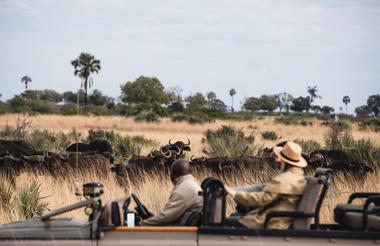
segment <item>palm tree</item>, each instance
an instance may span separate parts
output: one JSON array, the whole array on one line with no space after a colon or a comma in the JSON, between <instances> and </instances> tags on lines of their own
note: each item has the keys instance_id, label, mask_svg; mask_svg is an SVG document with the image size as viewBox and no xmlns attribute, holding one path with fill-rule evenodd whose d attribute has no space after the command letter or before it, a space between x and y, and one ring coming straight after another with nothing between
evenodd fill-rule
<instances>
[{"instance_id":1,"label":"palm tree","mask_svg":"<svg viewBox=\"0 0 380 246\"><path fill-rule=\"evenodd\" d=\"M95 72L98 73L101 68L100 65L100 61L95 59L91 54L87 53L81 53L78 58L72 61L71 63L74 67L75 71L74 70L74 75L79 77L82 80L81 87L84 87L85 91L85 110L86 112L87 98L87 87L91 88L92 83L93 85L93 80L91 76L90 75Z\"/></svg>"},{"instance_id":2,"label":"palm tree","mask_svg":"<svg viewBox=\"0 0 380 246\"><path fill-rule=\"evenodd\" d=\"M350 97L348 96L344 96L343 98L343 102L346 106L346 116L347 114L347 104L350 103Z\"/></svg>"},{"instance_id":3,"label":"palm tree","mask_svg":"<svg viewBox=\"0 0 380 246\"><path fill-rule=\"evenodd\" d=\"M308 86L307 88L307 92L308 92L310 96L309 97L309 108L314 101L314 98L321 98L321 96L316 93L318 93L317 86ZM309 110L306 111L309 112Z\"/></svg>"},{"instance_id":4,"label":"palm tree","mask_svg":"<svg viewBox=\"0 0 380 246\"><path fill-rule=\"evenodd\" d=\"M28 89L27 84L33 81L32 80L29 76L28 76L26 75L22 77L21 80L22 83L26 83L25 84L26 91Z\"/></svg>"},{"instance_id":5,"label":"palm tree","mask_svg":"<svg viewBox=\"0 0 380 246\"><path fill-rule=\"evenodd\" d=\"M233 97L236 93L236 90L232 88L233 89L230 89L229 93L232 98L232 104L231 108L232 112L234 112L233 103Z\"/></svg>"}]
</instances>

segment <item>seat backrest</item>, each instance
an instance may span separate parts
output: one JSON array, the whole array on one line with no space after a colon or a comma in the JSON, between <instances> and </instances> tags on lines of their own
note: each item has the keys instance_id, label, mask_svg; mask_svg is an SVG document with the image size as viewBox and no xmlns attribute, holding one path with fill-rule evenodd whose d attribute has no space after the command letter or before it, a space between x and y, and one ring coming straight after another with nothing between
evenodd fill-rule
<instances>
[{"instance_id":1,"label":"seat backrest","mask_svg":"<svg viewBox=\"0 0 380 246\"><path fill-rule=\"evenodd\" d=\"M308 215L314 217L315 229L319 229L319 213L322 203L327 192L328 187L330 180L332 176L332 170L328 168L317 168L315 171L315 177L305 177L308 181L303 194L297 207L297 211L301 211ZM294 229L309 229L311 220L310 216L307 218L297 218L293 220L293 225L292 225ZM323 175L326 177L324 179L318 178Z\"/></svg>"},{"instance_id":2,"label":"seat backrest","mask_svg":"<svg viewBox=\"0 0 380 246\"><path fill-rule=\"evenodd\" d=\"M316 207L320 192L322 184L319 179L320 178L307 176L308 177L304 177L307 179L307 183L306 187L297 207L297 211L301 211L308 214L315 213ZM292 223L294 229L309 229L310 227L311 221L311 217L308 218L304 217L306 218L295 218L293 221L293 225Z\"/></svg>"},{"instance_id":3,"label":"seat backrest","mask_svg":"<svg viewBox=\"0 0 380 246\"><path fill-rule=\"evenodd\" d=\"M130 202L130 197L123 197L107 201L105 205L104 204L104 209L100 217L99 221L99 225L104 226L119 226L124 224L124 220L125 220L124 216Z\"/></svg>"},{"instance_id":4,"label":"seat backrest","mask_svg":"<svg viewBox=\"0 0 380 246\"><path fill-rule=\"evenodd\" d=\"M203 225L220 226L224 224L225 216L225 201L226 193L223 182L215 178L207 178L202 182L201 186L203 190L204 205L203 210Z\"/></svg>"}]
</instances>

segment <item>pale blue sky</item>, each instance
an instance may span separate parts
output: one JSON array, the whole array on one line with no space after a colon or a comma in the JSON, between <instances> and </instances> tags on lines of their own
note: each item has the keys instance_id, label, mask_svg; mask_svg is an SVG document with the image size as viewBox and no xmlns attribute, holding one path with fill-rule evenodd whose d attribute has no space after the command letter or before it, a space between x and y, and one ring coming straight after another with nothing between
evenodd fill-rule
<instances>
[{"instance_id":1,"label":"pale blue sky","mask_svg":"<svg viewBox=\"0 0 380 246\"><path fill-rule=\"evenodd\" d=\"M29 75L33 80L29 89L54 89L61 93L68 90L75 91L80 87L80 80L73 75L73 68L69 63L82 52L89 52L101 61L102 69L99 74L94 76L94 87L115 98L120 95L120 85L127 81L132 81L141 75L158 77L165 87L180 86L185 96L192 93L214 91L226 104L230 106L229 88L236 88L235 107L246 97L277 93L285 91L296 97L305 96L307 85L317 85L322 97L315 102L320 105L332 105L338 111L344 95L350 95L349 111L365 103L369 95L380 93L380 1L336 0L321 1L275 0L256 1L252 0L205 0L179 1L109 0L105 1L91 0L69 0L65 1L45 0L0 0L0 92L4 101L23 91L25 86L20 81L22 76Z\"/></svg>"}]
</instances>

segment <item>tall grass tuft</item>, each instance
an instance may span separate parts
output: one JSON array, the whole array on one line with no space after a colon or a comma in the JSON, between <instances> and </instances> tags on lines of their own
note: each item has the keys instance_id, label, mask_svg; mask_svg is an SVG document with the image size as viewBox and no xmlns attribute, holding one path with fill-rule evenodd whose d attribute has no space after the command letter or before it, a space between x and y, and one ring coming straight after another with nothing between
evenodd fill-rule
<instances>
[{"instance_id":1,"label":"tall grass tuft","mask_svg":"<svg viewBox=\"0 0 380 246\"><path fill-rule=\"evenodd\" d=\"M344 122L339 122L334 122L329 124L329 128L327 133L324 136L325 143L325 147L328 149L343 149L343 142L348 138L351 136L349 126Z\"/></svg>"},{"instance_id":2,"label":"tall grass tuft","mask_svg":"<svg viewBox=\"0 0 380 246\"><path fill-rule=\"evenodd\" d=\"M294 141L302 147L302 152L305 153L309 153L313 151L321 148L320 144L318 142L311 140L295 139Z\"/></svg>"},{"instance_id":3,"label":"tall grass tuft","mask_svg":"<svg viewBox=\"0 0 380 246\"><path fill-rule=\"evenodd\" d=\"M261 133L263 139L271 140L275 140L278 139L278 134L277 136L276 132L272 131L264 131L263 133L262 131L262 135Z\"/></svg>"},{"instance_id":4,"label":"tall grass tuft","mask_svg":"<svg viewBox=\"0 0 380 246\"><path fill-rule=\"evenodd\" d=\"M0 187L0 202L2 207L5 208L9 207L14 193L14 190L11 185L7 185L3 183Z\"/></svg>"},{"instance_id":5,"label":"tall grass tuft","mask_svg":"<svg viewBox=\"0 0 380 246\"><path fill-rule=\"evenodd\" d=\"M207 136L201 140L206 145L203 150L203 152L210 157L221 156L229 157L242 156L253 155L257 152L257 148L254 144L254 136L245 136L243 131L241 129L237 130L231 126L222 125L222 127L214 131L209 129L205 134Z\"/></svg>"},{"instance_id":6,"label":"tall grass tuft","mask_svg":"<svg viewBox=\"0 0 380 246\"><path fill-rule=\"evenodd\" d=\"M41 196L40 184L36 181L33 181L30 186L28 184L27 186L22 188L18 191L16 199L19 212L25 219L28 219L40 217L47 208L48 203L42 201L43 199L49 197L47 196Z\"/></svg>"},{"instance_id":7,"label":"tall grass tuft","mask_svg":"<svg viewBox=\"0 0 380 246\"><path fill-rule=\"evenodd\" d=\"M344 145L344 150L349 153L350 156L355 160L363 162L379 170L380 166L380 147L375 144L369 139L360 139L356 141L352 139L352 140L348 142L347 141L345 147Z\"/></svg>"}]
</instances>

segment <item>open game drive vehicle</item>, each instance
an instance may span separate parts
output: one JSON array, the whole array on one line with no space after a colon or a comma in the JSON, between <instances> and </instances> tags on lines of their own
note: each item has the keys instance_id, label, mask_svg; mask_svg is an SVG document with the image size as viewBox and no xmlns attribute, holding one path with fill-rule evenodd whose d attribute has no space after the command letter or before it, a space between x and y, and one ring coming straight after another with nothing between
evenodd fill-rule
<instances>
[{"instance_id":1,"label":"open game drive vehicle","mask_svg":"<svg viewBox=\"0 0 380 246\"><path fill-rule=\"evenodd\" d=\"M340 205L342 209L336 208L335 219L340 224L319 224L319 212L328 187L331 176L331 171L327 169L317 169L315 177L306 177L308 182L304 193L296 211L278 211L270 212L267 216L265 225L272 217L293 217L292 227L286 230L270 229L253 229L229 227L224 225L225 215L225 192L223 183L215 178L207 178L202 184L204 203L203 216L185 224L201 224L197 226L164 226L154 227L136 226L132 227L133 221L127 221L135 217L127 215L132 212L128 209L130 198L112 200L103 205L100 196L103 192L103 185L98 183L89 183L84 185L84 195L87 200L65 207L61 208L44 215L39 219L23 220L5 224L0 227L0 245L89 245L93 246L100 245L217 245L325 245L329 244L338 245L369 245L380 244L380 216L372 211L379 211L380 203L380 193L353 193L350 197L348 204ZM85 213L90 216L87 222L71 218L53 218L53 217L78 208L85 208ZM138 215L142 217L150 216L148 212L135 195L132 195L137 205L136 210ZM351 205L352 200L357 198L366 198L364 206ZM311 219L315 221L311 225Z\"/></svg>"}]
</instances>

